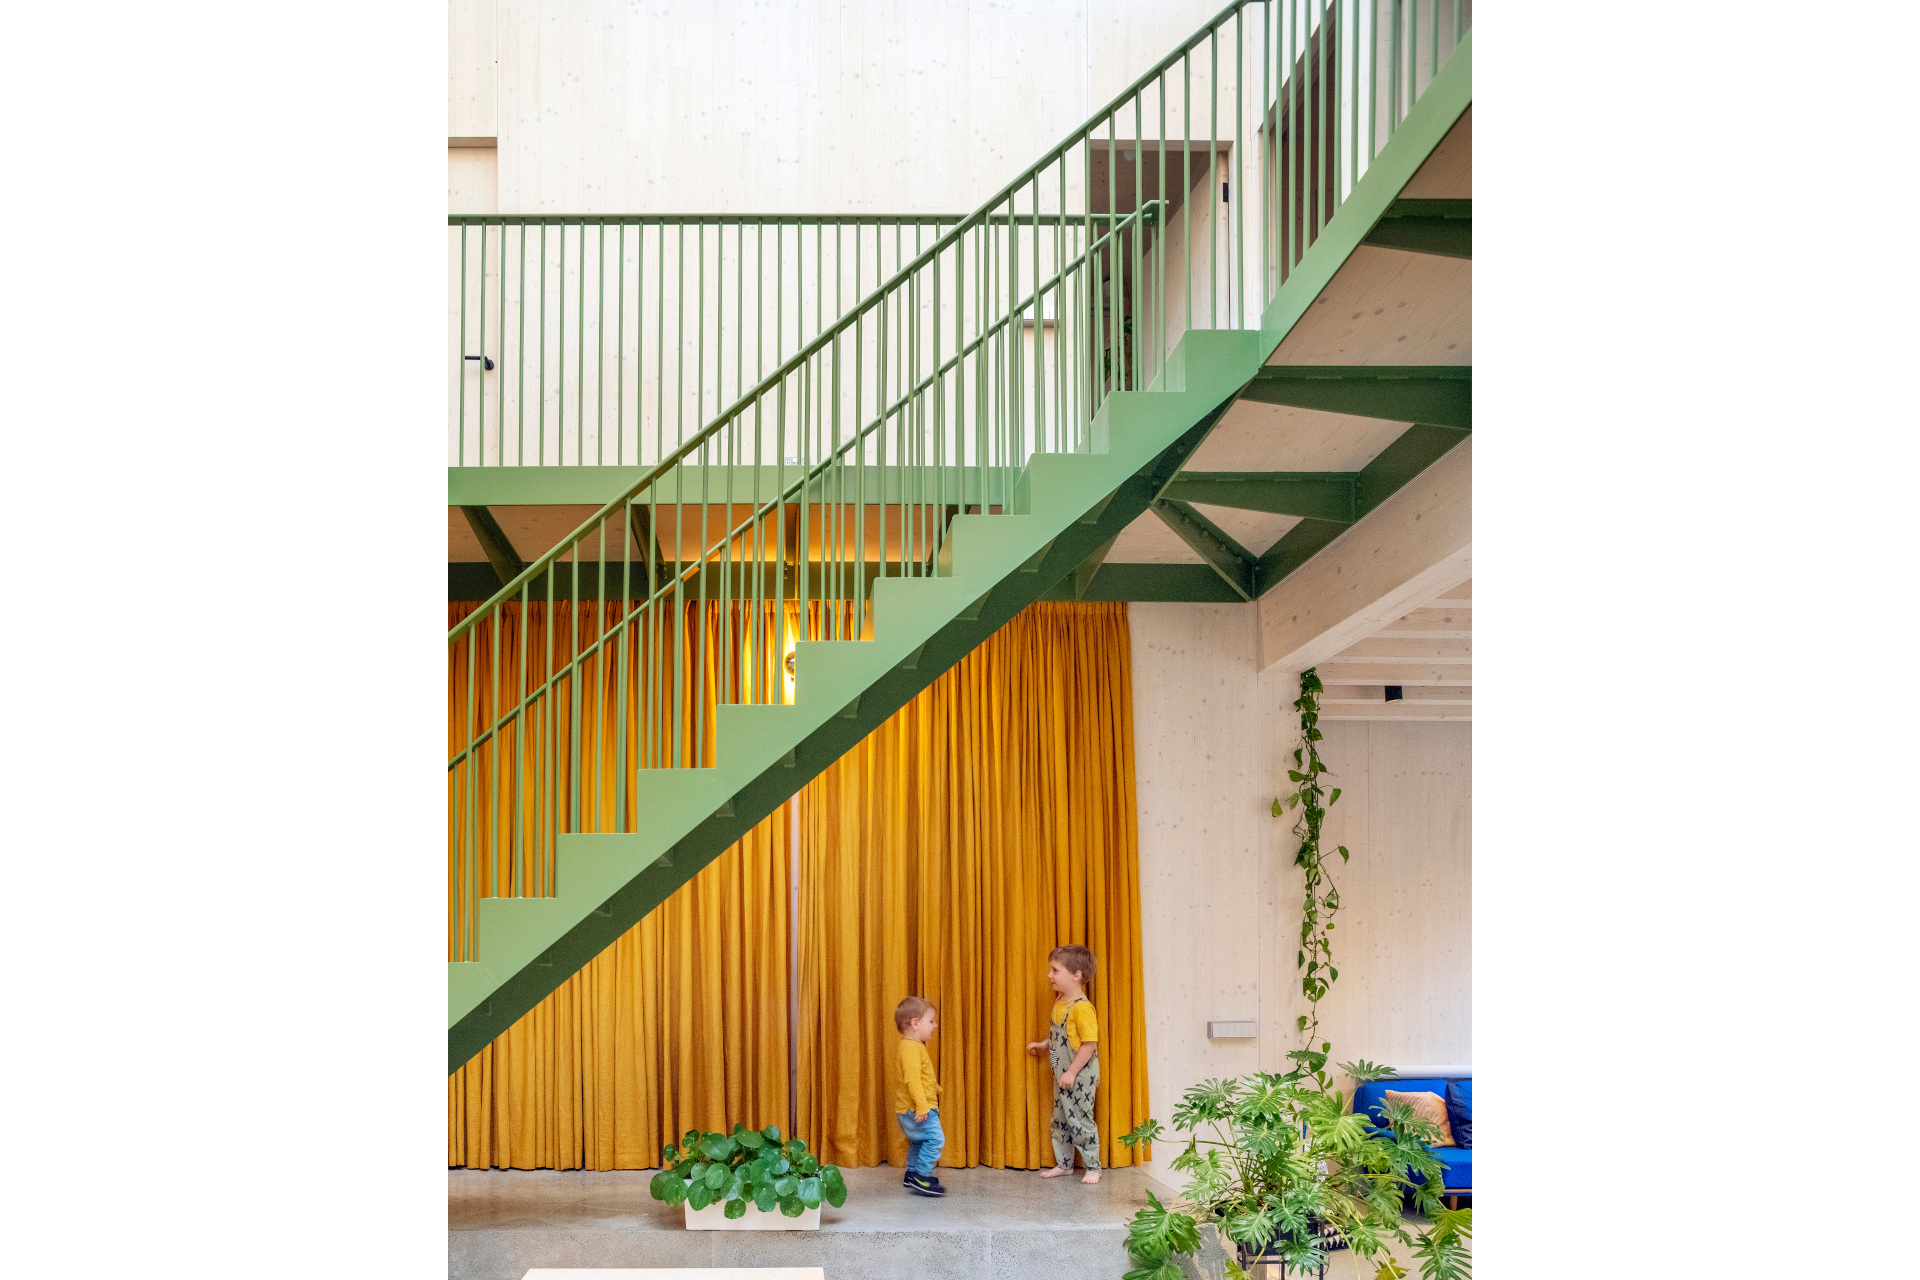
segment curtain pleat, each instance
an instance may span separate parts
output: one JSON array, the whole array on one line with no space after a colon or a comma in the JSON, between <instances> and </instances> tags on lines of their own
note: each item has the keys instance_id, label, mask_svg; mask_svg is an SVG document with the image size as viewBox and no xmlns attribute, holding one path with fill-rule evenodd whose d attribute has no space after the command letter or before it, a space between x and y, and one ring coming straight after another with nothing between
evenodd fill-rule
<instances>
[{"instance_id":1,"label":"curtain pleat","mask_svg":"<svg viewBox=\"0 0 1920 1280\"><path fill-rule=\"evenodd\" d=\"M856 1166L904 1163L905 1142L890 1110L894 1005L907 994L921 995L937 1005L939 1028L930 1046L940 1076L946 1165L1033 1168L1051 1163L1051 1078L1045 1062L1025 1055L1025 1043L1043 1037L1053 997L1044 978L1048 951L1076 941L1094 949L1100 972L1089 993L1101 1015L1101 1082L1096 1102L1103 1164L1129 1165L1136 1157L1113 1140L1148 1113L1141 981L1129 646L1124 604L1038 604L1024 611L820 776L802 794L798 1125L830 1160Z\"/></svg>"}]
</instances>

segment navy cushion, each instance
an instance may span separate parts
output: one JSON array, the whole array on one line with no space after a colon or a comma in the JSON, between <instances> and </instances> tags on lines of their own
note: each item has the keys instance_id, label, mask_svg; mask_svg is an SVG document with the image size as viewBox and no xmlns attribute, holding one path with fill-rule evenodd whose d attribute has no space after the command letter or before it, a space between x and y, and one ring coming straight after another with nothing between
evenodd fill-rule
<instances>
[{"instance_id":1,"label":"navy cushion","mask_svg":"<svg viewBox=\"0 0 1920 1280\"><path fill-rule=\"evenodd\" d=\"M1472 1148L1473 1082L1472 1077L1462 1080L1448 1081L1444 1095L1450 1128L1457 1145L1462 1148Z\"/></svg>"}]
</instances>

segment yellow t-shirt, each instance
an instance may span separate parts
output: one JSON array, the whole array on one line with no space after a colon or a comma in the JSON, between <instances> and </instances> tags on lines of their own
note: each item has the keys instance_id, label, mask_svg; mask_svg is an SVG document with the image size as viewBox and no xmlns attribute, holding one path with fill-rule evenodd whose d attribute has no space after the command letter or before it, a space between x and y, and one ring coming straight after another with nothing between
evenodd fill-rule
<instances>
[{"instance_id":1,"label":"yellow t-shirt","mask_svg":"<svg viewBox=\"0 0 1920 1280\"><path fill-rule=\"evenodd\" d=\"M1052 1025L1060 1025L1064 1022L1070 1049L1077 1054L1084 1042L1099 1040L1097 1018L1091 1002L1082 997L1070 1004L1065 1000L1058 1000L1052 1009L1051 1018Z\"/></svg>"},{"instance_id":2,"label":"yellow t-shirt","mask_svg":"<svg viewBox=\"0 0 1920 1280\"><path fill-rule=\"evenodd\" d=\"M921 1042L902 1036L898 1043L898 1074L894 1087L892 1109L894 1113L911 1112L922 1114L935 1108L940 1090L927 1048Z\"/></svg>"}]
</instances>

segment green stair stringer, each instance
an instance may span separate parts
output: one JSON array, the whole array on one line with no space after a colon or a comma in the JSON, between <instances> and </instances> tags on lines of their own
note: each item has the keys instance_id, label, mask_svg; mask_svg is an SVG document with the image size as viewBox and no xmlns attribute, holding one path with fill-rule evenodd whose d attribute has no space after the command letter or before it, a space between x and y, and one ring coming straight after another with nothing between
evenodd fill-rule
<instances>
[{"instance_id":1,"label":"green stair stringer","mask_svg":"<svg viewBox=\"0 0 1920 1280\"><path fill-rule=\"evenodd\" d=\"M958 515L935 575L873 583L874 639L798 643L794 705L720 705L715 717L716 768L639 770L635 792L640 831L629 834L568 834L558 837L557 897L482 899L477 922L480 960L449 965L449 1073L466 1061L1024 607L1043 597L1150 506L1471 101L1471 39L1468 35L1264 311L1261 330L1188 332L1148 390L1112 393L1095 419L1088 452L1036 455L1021 475L1010 515Z\"/></svg>"}]
</instances>

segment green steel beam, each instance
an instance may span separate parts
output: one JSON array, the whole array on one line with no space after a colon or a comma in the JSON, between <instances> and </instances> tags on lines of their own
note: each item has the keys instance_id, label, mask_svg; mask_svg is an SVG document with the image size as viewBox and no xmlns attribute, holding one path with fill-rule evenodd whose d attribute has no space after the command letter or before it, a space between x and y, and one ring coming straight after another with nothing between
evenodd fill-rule
<instances>
[{"instance_id":1,"label":"green steel beam","mask_svg":"<svg viewBox=\"0 0 1920 1280\"><path fill-rule=\"evenodd\" d=\"M1244 600L1251 601L1257 597L1255 586L1255 560L1226 533L1186 503L1162 498L1154 501L1149 509L1173 531Z\"/></svg>"},{"instance_id":2,"label":"green steel beam","mask_svg":"<svg viewBox=\"0 0 1920 1280\"><path fill-rule=\"evenodd\" d=\"M1466 429L1471 427L1471 366L1367 366L1265 365L1243 391L1242 398L1258 402L1404 422L1423 422Z\"/></svg>"},{"instance_id":3,"label":"green steel beam","mask_svg":"<svg viewBox=\"0 0 1920 1280\"><path fill-rule=\"evenodd\" d=\"M1112 602L1244 603L1244 598L1208 565L1123 563L1108 562L1101 565L1081 594L1075 595L1075 583L1070 579L1042 596L1046 600L1074 600Z\"/></svg>"},{"instance_id":4,"label":"green steel beam","mask_svg":"<svg viewBox=\"0 0 1920 1280\"><path fill-rule=\"evenodd\" d=\"M1354 518L1356 474L1331 472L1187 472L1176 476L1163 496L1171 500L1276 514L1351 523Z\"/></svg>"},{"instance_id":5,"label":"green steel beam","mask_svg":"<svg viewBox=\"0 0 1920 1280\"><path fill-rule=\"evenodd\" d=\"M1425 424L1413 424L1353 478L1353 521L1358 521L1467 437L1469 432ZM1320 519L1303 519L1260 558L1253 577L1259 594L1264 594L1349 528L1349 524Z\"/></svg>"},{"instance_id":6,"label":"green steel beam","mask_svg":"<svg viewBox=\"0 0 1920 1280\"><path fill-rule=\"evenodd\" d=\"M1391 205L1363 242L1368 245L1471 260L1471 201L1467 199L1400 199Z\"/></svg>"},{"instance_id":7,"label":"green steel beam","mask_svg":"<svg viewBox=\"0 0 1920 1280\"><path fill-rule=\"evenodd\" d=\"M505 533L485 505L464 505L460 507L489 564L499 580L496 591L524 570L525 562L518 554Z\"/></svg>"},{"instance_id":8,"label":"green steel beam","mask_svg":"<svg viewBox=\"0 0 1920 1280\"><path fill-rule=\"evenodd\" d=\"M1103 560L1095 567L1092 556L1067 579L1038 598L1051 601L1111 601L1235 603L1245 600L1213 568L1204 564L1148 564ZM486 563L449 563L449 601L482 602L499 590L492 569ZM809 597L817 599L849 598L845 581L821 583L810 574ZM707 585L710 599L719 593L718 572L710 573ZM531 595L537 602L545 599L544 579L536 579ZM869 594L876 572L871 565L864 571L865 589ZM598 598L594 591L583 589L581 599ZM771 580L762 589L771 589Z\"/></svg>"}]
</instances>

